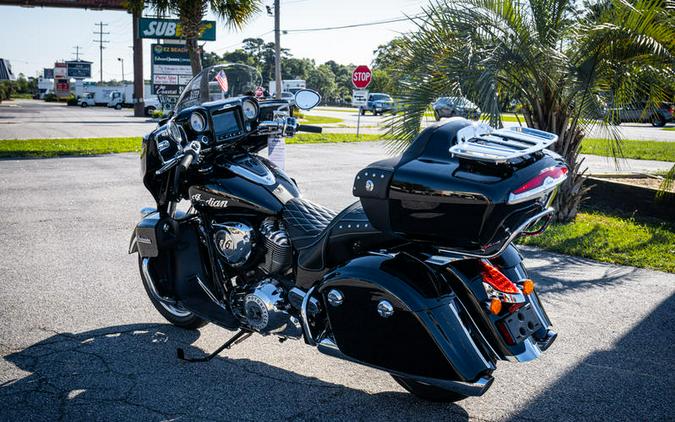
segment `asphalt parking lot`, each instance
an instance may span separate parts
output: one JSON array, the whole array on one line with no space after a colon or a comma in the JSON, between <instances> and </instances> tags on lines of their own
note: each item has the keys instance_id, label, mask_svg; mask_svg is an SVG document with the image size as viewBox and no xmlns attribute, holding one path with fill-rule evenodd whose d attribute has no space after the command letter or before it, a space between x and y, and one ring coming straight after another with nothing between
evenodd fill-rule
<instances>
[{"instance_id":1,"label":"asphalt parking lot","mask_svg":"<svg viewBox=\"0 0 675 422\"><path fill-rule=\"evenodd\" d=\"M214 350L230 333L210 325L199 331L183 331L166 324L151 305L140 284L135 257L126 254L130 232L138 218L138 209L152 200L140 183L138 156L133 153L95 157L34 160L5 160L0 162L0 356L0 421L104 420L146 421L151 420L495 420L626 420L673 420L675 382L670 375L675 369L675 280L672 274L611 265L533 250L526 251L527 262L560 338L539 360L526 364L499 363L494 386L482 397L451 404L423 403L404 392L387 374L324 356L300 342L279 343L274 337L253 337L207 364L186 364L175 359L176 346L196 355ZM299 182L307 198L337 209L351 202L351 179L360 167L383 156L379 144L365 144L361 149L306 145L288 146L287 170Z\"/></svg>"}]
</instances>

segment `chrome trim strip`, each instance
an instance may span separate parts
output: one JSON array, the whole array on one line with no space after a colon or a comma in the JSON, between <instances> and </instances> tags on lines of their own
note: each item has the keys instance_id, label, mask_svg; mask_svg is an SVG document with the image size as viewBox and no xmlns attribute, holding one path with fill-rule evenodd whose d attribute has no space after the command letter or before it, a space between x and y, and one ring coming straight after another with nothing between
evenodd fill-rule
<instances>
[{"instance_id":1,"label":"chrome trim strip","mask_svg":"<svg viewBox=\"0 0 675 422\"><path fill-rule=\"evenodd\" d=\"M273 173L262 163L260 163L265 169L266 174L262 176L255 173L249 170L244 167L234 163L224 163L223 166L234 173L243 178L258 184L267 185L272 185L276 183L276 179Z\"/></svg>"},{"instance_id":2,"label":"chrome trim strip","mask_svg":"<svg viewBox=\"0 0 675 422\"><path fill-rule=\"evenodd\" d=\"M537 358L542 354L541 350L535 342L529 336L523 343L525 346L525 351L517 355L511 356L508 357L508 360L514 362L519 362L521 363L531 361Z\"/></svg>"},{"instance_id":3,"label":"chrome trim strip","mask_svg":"<svg viewBox=\"0 0 675 422\"><path fill-rule=\"evenodd\" d=\"M211 291L202 281L197 275L195 278L197 282L202 289L213 302L217 305L224 310L229 312L229 310L215 297Z\"/></svg>"},{"instance_id":4,"label":"chrome trim strip","mask_svg":"<svg viewBox=\"0 0 675 422\"><path fill-rule=\"evenodd\" d=\"M548 182L541 186L531 190L518 194L510 193L507 202L508 205L521 203L543 195L544 194L552 191L555 189L567 179L567 175L563 175L555 179L549 178L544 180L551 180Z\"/></svg>"},{"instance_id":5,"label":"chrome trim strip","mask_svg":"<svg viewBox=\"0 0 675 422\"><path fill-rule=\"evenodd\" d=\"M485 393L489 388L494 380L493 376L483 376L474 382L470 382L451 380L446 380L413 375L391 370L359 361L343 354L332 340L328 338L324 338L318 344L317 349L324 354L337 358L353 362L387 372L391 374L412 379L419 382L456 392L469 396L479 396Z\"/></svg>"},{"instance_id":6,"label":"chrome trim strip","mask_svg":"<svg viewBox=\"0 0 675 422\"><path fill-rule=\"evenodd\" d=\"M515 230L511 234L497 252L490 254L482 254L450 249L439 248L439 252L455 255L462 257L475 258L484 258L489 259L500 255L504 252L511 242L517 238L520 234L523 231L533 223L542 218L555 212L554 208L550 207L528 219Z\"/></svg>"},{"instance_id":7,"label":"chrome trim strip","mask_svg":"<svg viewBox=\"0 0 675 422\"><path fill-rule=\"evenodd\" d=\"M178 303L174 300L160 296L154 284L154 281L151 276L149 272L149 258L143 258L141 267L142 269L143 275L151 295L158 301L174 306Z\"/></svg>"},{"instance_id":8,"label":"chrome trim strip","mask_svg":"<svg viewBox=\"0 0 675 422\"><path fill-rule=\"evenodd\" d=\"M311 331L309 326L307 308L310 297L316 288L316 286L312 286L304 296L301 308L301 314L303 329L305 332L305 337L307 344L312 346L316 345L316 343L312 336Z\"/></svg>"}]
</instances>

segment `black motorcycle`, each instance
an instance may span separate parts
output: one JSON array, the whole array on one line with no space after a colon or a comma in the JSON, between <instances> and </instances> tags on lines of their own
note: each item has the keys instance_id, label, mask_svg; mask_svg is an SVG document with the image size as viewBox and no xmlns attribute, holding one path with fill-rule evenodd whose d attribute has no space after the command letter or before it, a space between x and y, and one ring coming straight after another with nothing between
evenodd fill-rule
<instances>
[{"instance_id":1,"label":"black motorcycle","mask_svg":"<svg viewBox=\"0 0 675 422\"><path fill-rule=\"evenodd\" d=\"M497 360L528 361L536 358L557 338L513 240L520 236L543 232L553 211L551 204L558 186L566 179L567 167L561 158L546 148L558 139L554 134L526 128L495 129L457 117L423 130L402 155L370 164L356 175L352 191L357 200L339 213L302 198L295 181L269 160L255 154L267 146L269 137L291 137L298 131L320 132L320 128L302 125L293 117L293 108L310 109L318 104L321 96L309 89L296 92L293 107L285 100L259 99L252 95L261 80L255 69L240 65L217 65L203 70L186 86L171 116L144 138L141 159L143 182L156 201L158 207L142 209L142 218L132 234L129 253L137 252L143 284L154 306L168 321L191 330L211 322L237 333L213 354L193 359L178 350L179 359L204 362L254 333L279 336L280 340L299 339L323 353L386 371L408 391L427 400L450 401L481 395L490 387ZM177 205L183 199L190 209L182 212Z\"/></svg>"}]
</instances>

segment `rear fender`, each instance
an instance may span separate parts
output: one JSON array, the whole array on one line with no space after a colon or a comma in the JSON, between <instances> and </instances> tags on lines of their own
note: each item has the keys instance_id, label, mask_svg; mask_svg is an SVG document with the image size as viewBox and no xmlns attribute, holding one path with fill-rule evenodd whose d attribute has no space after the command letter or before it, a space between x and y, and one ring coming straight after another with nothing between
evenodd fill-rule
<instances>
[{"instance_id":1,"label":"rear fender","mask_svg":"<svg viewBox=\"0 0 675 422\"><path fill-rule=\"evenodd\" d=\"M492 348L501 359L517 361L528 361L534 359L551 345L557 335L552 329L552 324L536 292L529 295L524 295L526 304L530 304L537 316L542 326L528 339L518 344L508 344L500 332L497 323L508 315L493 316L486 309L486 304L489 298L484 288L481 273L482 268L475 259L452 262L445 269L446 278L471 317L472 321ZM527 272L522 261L522 256L514 245L510 245L502 255L491 260L492 264L496 265L503 274L517 284L527 278Z\"/></svg>"}]
</instances>

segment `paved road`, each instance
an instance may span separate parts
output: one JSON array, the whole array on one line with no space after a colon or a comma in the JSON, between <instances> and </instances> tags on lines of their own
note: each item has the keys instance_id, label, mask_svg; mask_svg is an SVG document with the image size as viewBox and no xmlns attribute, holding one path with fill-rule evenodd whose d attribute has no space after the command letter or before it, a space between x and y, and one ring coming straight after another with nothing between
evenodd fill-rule
<instances>
[{"instance_id":1,"label":"paved road","mask_svg":"<svg viewBox=\"0 0 675 422\"><path fill-rule=\"evenodd\" d=\"M586 260L530 250L525 253L548 310L560 334L559 339L539 360L526 364L500 363L494 385L486 395L453 404L424 403L409 396L386 374L324 356L299 342L278 343L274 337L255 337L207 364L187 364L176 361L175 347L185 347L190 355L213 351L229 333L211 325L199 331L183 331L166 324L152 307L140 284L135 258L126 254L130 231L138 217L137 209L150 203L150 196L140 186L137 155L124 154L99 157L4 161L0 162L0 319L0 421L105 420L145 421L152 420L467 420L672 420L675 361L672 346L675 342L675 280L672 274L595 263ZM363 149L341 150L304 145L289 147L288 170L304 188L305 197L339 209L350 202L351 177L360 166L383 156L376 144Z\"/></svg>"},{"instance_id":2,"label":"paved road","mask_svg":"<svg viewBox=\"0 0 675 422\"><path fill-rule=\"evenodd\" d=\"M101 107L91 107L84 109L77 107L68 107L61 103L49 103L33 100L18 100L0 104L0 139L60 138L124 136L141 136L152 130L155 124L150 118L134 118L131 109L114 110ZM625 139L648 139L664 141L675 141L675 131L655 128L647 124L633 124L627 123L620 126ZM327 132L354 133L358 115L354 112L342 112L327 108L320 107L306 114L342 118L342 123L325 125ZM373 116L369 114L361 117L362 133L383 133L383 122L388 116ZM610 135L596 130L591 135L595 137L606 138ZM425 119L425 124L435 123L434 119ZM514 125L517 123L506 123L506 125ZM673 128L672 123L667 126Z\"/></svg>"}]
</instances>

